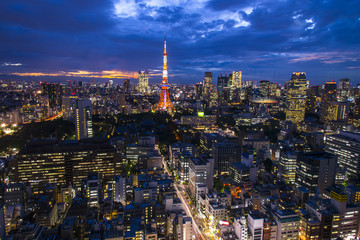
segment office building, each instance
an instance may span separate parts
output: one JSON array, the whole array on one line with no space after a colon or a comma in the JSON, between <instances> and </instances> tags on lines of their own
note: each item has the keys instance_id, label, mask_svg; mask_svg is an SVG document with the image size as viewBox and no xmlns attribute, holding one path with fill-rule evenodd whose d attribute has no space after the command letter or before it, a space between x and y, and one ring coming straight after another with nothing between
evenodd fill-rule
<instances>
[{"instance_id":1,"label":"office building","mask_svg":"<svg viewBox=\"0 0 360 240\"><path fill-rule=\"evenodd\" d=\"M281 152L280 156L279 167L279 174L280 176L286 183L293 184L295 183L296 170L297 162L297 153L292 151L283 151L285 152Z\"/></svg>"},{"instance_id":2,"label":"office building","mask_svg":"<svg viewBox=\"0 0 360 240\"><path fill-rule=\"evenodd\" d=\"M323 122L327 122L327 119L329 106L332 102L336 102L337 100L336 86L336 82L326 82L326 84L324 85L322 97L321 102L321 111L320 120Z\"/></svg>"},{"instance_id":3,"label":"office building","mask_svg":"<svg viewBox=\"0 0 360 240\"><path fill-rule=\"evenodd\" d=\"M90 99L81 99L77 96L67 96L63 98L62 102L63 114L64 120L73 121L75 125L76 131L76 139L78 140L93 137L92 116L92 103Z\"/></svg>"},{"instance_id":4,"label":"office building","mask_svg":"<svg viewBox=\"0 0 360 240\"><path fill-rule=\"evenodd\" d=\"M261 80L259 84L260 92L260 96L264 98L268 98L270 94L270 82L267 80Z\"/></svg>"},{"instance_id":5,"label":"office building","mask_svg":"<svg viewBox=\"0 0 360 240\"><path fill-rule=\"evenodd\" d=\"M277 210L274 214L275 222L276 220L277 230L277 240L285 239L292 240L298 240L299 234L299 229L300 219L298 215L298 214L291 210L287 210L281 211L282 210Z\"/></svg>"},{"instance_id":6,"label":"office building","mask_svg":"<svg viewBox=\"0 0 360 240\"><path fill-rule=\"evenodd\" d=\"M124 207L126 204L126 178L122 176L116 176L114 177L113 190L113 198L115 202L120 202Z\"/></svg>"},{"instance_id":7,"label":"office building","mask_svg":"<svg viewBox=\"0 0 360 240\"><path fill-rule=\"evenodd\" d=\"M256 210L255 211L251 211L249 212L247 220L247 224L248 230L254 240L262 240L263 238L263 232L265 215L261 212Z\"/></svg>"},{"instance_id":8,"label":"office building","mask_svg":"<svg viewBox=\"0 0 360 240\"><path fill-rule=\"evenodd\" d=\"M326 188L334 184L335 180L336 171L337 165L337 156L329 153L323 152L315 153L309 152L311 153L299 153L297 159L297 163L295 185L298 187L303 187L309 190L310 194L314 194L316 193L323 194Z\"/></svg>"},{"instance_id":9,"label":"office building","mask_svg":"<svg viewBox=\"0 0 360 240\"><path fill-rule=\"evenodd\" d=\"M92 138L93 137L92 116L92 107L91 100L85 99L79 99L77 102L75 113L76 137L77 140L88 138Z\"/></svg>"},{"instance_id":10,"label":"office building","mask_svg":"<svg viewBox=\"0 0 360 240\"><path fill-rule=\"evenodd\" d=\"M72 96L63 96L62 101L63 119L68 121L72 121L75 123L76 114L77 102L79 98L79 97L75 95L70 95Z\"/></svg>"},{"instance_id":11,"label":"office building","mask_svg":"<svg viewBox=\"0 0 360 240\"><path fill-rule=\"evenodd\" d=\"M348 123L348 118L350 106L350 102L331 102L326 105L327 107L326 114L324 117L324 121L330 125L335 129Z\"/></svg>"},{"instance_id":12,"label":"office building","mask_svg":"<svg viewBox=\"0 0 360 240\"><path fill-rule=\"evenodd\" d=\"M130 94L130 80L128 79L124 79L123 82L123 93L128 94Z\"/></svg>"},{"instance_id":13,"label":"office building","mask_svg":"<svg viewBox=\"0 0 360 240\"><path fill-rule=\"evenodd\" d=\"M230 95L230 100L235 100L236 98L236 94L238 94L242 84L241 79L242 75L242 71L233 71L229 76Z\"/></svg>"},{"instance_id":14,"label":"office building","mask_svg":"<svg viewBox=\"0 0 360 240\"><path fill-rule=\"evenodd\" d=\"M197 187L202 184L207 186L207 188L211 190L213 187L213 166L214 168L213 162L214 160L210 158L206 159L202 158L190 158L189 165L189 188L191 193L195 198L197 191Z\"/></svg>"},{"instance_id":15,"label":"office building","mask_svg":"<svg viewBox=\"0 0 360 240\"><path fill-rule=\"evenodd\" d=\"M148 70L140 70L138 74L138 91L143 94L149 93L149 78L149 74Z\"/></svg>"},{"instance_id":16,"label":"office building","mask_svg":"<svg viewBox=\"0 0 360 240\"><path fill-rule=\"evenodd\" d=\"M204 96L208 101L210 97L210 92L211 92L213 87L212 84L212 72L205 72L205 74L203 82L203 92Z\"/></svg>"},{"instance_id":17,"label":"office building","mask_svg":"<svg viewBox=\"0 0 360 240\"><path fill-rule=\"evenodd\" d=\"M286 120L298 124L304 120L305 114L306 92L308 88L308 82L306 79L306 73L304 72L294 72L291 77L291 78L287 92L287 103L286 116Z\"/></svg>"},{"instance_id":18,"label":"office building","mask_svg":"<svg viewBox=\"0 0 360 240\"><path fill-rule=\"evenodd\" d=\"M306 104L306 112L311 113L313 113L317 111L318 106L321 101L321 86L312 86L308 89L307 93Z\"/></svg>"},{"instance_id":19,"label":"office building","mask_svg":"<svg viewBox=\"0 0 360 240\"><path fill-rule=\"evenodd\" d=\"M47 96L48 96L50 108L61 107L62 103L62 96L64 93L64 86L59 84L47 83L46 82L41 84L42 88L42 93Z\"/></svg>"},{"instance_id":20,"label":"office building","mask_svg":"<svg viewBox=\"0 0 360 240\"><path fill-rule=\"evenodd\" d=\"M90 208L93 207L99 207L100 199L100 186L99 175L96 173L89 173L86 181L86 185L85 188L86 192L86 196L88 199L88 205Z\"/></svg>"},{"instance_id":21,"label":"office building","mask_svg":"<svg viewBox=\"0 0 360 240\"><path fill-rule=\"evenodd\" d=\"M218 173L219 174L229 173L230 166L230 162L231 163L241 162L241 146L236 143L230 142L219 142L215 144L214 143L213 148L212 155L214 159L214 166Z\"/></svg>"},{"instance_id":22,"label":"office building","mask_svg":"<svg viewBox=\"0 0 360 240\"><path fill-rule=\"evenodd\" d=\"M216 115L204 115L204 112L199 112L197 116L181 116L181 124L185 125L189 125L197 129L203 129L214 128L216 123Z\"/></svg>"},{"instance_id":23,"label":"office building","mask_svg":"<svg viewBox=\"0 0 360 240\"><path fill-rule=\"evenodd\" d=\"M218 99L220 103L227 103L230 99L230 89L229 80L229 76L225 75L220 75L218 78L217 86L217 90L219 95L218 94Z\"/></svg>"},{"instance_id":24,"label":"office building","mask_svg":"<svg viewBox=\"0 0 360 240\"><path fill-rule=\"evenodd\" d=\"M358 178L360 174L360 134L350 132L346 132L340 131L339 134L329 135L327 136L325 144L325 151L338 156L338 162L339 166L346 169L346 173L349 178Z\"/></svg>"},{"instance_id":25,"label":"office building","mask_svg":"<svg viewBox=\"0 0 360 240\"><path fill-rule=\"evenodd\" d=\"M43 183L55 183L59 185L73 186L78 189L81 187L81 183L83 179L87 178L88 174L95 170L99 173L100 179L112 179L114 175L119 175L123 166L121 159L115 148L111 145L107 139L88 139L80 141L65 141L59 142L53 139L35 140L28 142L26 146L21 150L11 163L10 170L11 168L10 179L14 182L29 182L36 193L38 186Z\"/></svg>"},{"instance_id":26,"label":"office building","mask_svg":"<svg viewBox=\"0 0 360 240\"><path fill-rule=\"evenodd\" d=\"M350 83L349 79L340 79L338 88L337 92L338 96L338 101L343 102L347 102L349 100L350 94Z\"/></svg>"}]
</instances>

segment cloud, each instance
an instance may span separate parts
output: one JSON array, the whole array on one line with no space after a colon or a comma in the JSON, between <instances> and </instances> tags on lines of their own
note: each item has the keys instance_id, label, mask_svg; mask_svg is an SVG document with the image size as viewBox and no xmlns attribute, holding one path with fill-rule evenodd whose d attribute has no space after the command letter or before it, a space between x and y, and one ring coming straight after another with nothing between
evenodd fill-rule
<instances>
[{"instance_id":1,"label":"cloud","mask_svg":"<svg viewBox=\"0 0 360 240\"><path fill-rule=\"evenodd\" d=\"M244 78L249 77L288 79L288 75L299 67L310 74L319 75L330 72L335 75L331 78L342 78L344 74L359 82L360 78L354 66L359 66L360 41L359 1L354 0L342 1L338 0L326 1L309 0L295 1L245 0L241 1L205 0L194 1L182 0L87 0L71 1L14 0L0 2L0 61L2 74L12 74L14 65L2 65L21 63L17 66L16 76L35 76L38 72L40 77L72 76L73 77L114 76L119 78L134 74L141 69L153 69L152 82L161 81L163 37L166 31L168 43L169 74L174 76L170 81L185 82L202 80L204 71L214 71L214 76L220 72L229 72L233 70L243 70ZM106 73L115 69L116 73Z\"/></svg>"},{"instance_id":2,"label":"cloud","mask_svg":"<svg viewBox=\"0 0 360 240\"><path fill-rule=\"evenodd\" d=\"M20 63L16 63L6 62L2 64L0 65L2 66L6 66L4 67L11 66L22 66L22 64Z\"/></svg>"}]
</instances>

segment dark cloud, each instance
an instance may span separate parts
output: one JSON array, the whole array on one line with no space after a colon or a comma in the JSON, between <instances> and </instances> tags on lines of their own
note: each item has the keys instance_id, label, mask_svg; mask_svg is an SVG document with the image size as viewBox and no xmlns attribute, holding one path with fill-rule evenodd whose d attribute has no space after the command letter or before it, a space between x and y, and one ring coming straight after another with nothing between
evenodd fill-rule
<instances>
[{"instance_id":1,"label":"dark cloud","mask_svg":"<svg viewBox=\"0 0 360 240\"><path fill-rule=\"evenodd\" d=\"M355 81L360 81L360 62L359 58L360 54L360 2L355 0L343 1L336 0L274 1L261 0L251 1L233 1L211 0L203 5L197 2L185 2L181 4L162 3L156 1L114 0L43 1L39 0L6 0L0 2L0 64L5 62L22 63L15 69L20 72L36 72L101 71L108 70L137 71L141 69L162 69L162 41L166 31L168 42L169 75L174 75L171 80L178 82L200 81L205 70L214 71L214 75L235 70L243 70L244 79L266 79L283 81L288 80L292 71L305 71L317 81L349 77ZM2 66L0 70L4 75L15 71L13 66ZM115 3L121 12L116 14ZM160 77L152 79L158 82Z\"/></svg>"}]
</instances>

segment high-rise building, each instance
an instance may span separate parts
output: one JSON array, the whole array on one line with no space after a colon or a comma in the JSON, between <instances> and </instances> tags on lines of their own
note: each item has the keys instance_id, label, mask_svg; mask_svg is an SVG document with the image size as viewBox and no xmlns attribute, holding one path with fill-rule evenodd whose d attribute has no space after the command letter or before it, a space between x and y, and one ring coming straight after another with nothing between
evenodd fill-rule
<instances>
[{"instance_id":1,"label":"high-rise building","mask_svg":"<svg viewBox=\"0 0 360 240\"><path fill-rule=\"evenodd\" d=\"M338 101L343 102L344 102L348 101L350 94L350 84L349 79L340 79L337 94L338 92Z\"/></svg>"},{"instance_id":2,"label":"high-rise building","mask_svg":"<svg viewBox=\"0 0 360 240\"><path fill-rule=\"evenodd\" d=\"M321 102L321 113L320 118L322 122L326 122L326 121L328 114L328 110L331 103L337 101L336 92L336 82L335 82L331 81L333 82L326 82L326 84L324 85L322 97Z\"/></svg>"},{"instance_id":3,"label":"high-rise building","mask_svg":"<svg viewBox=\"0 0 360 240\"><path fill-rule=\"evenodd\" d=\"M75 125L76 129L76 139L78 140L86 138L90 138L93 137L92 118L92 103L90 99L81 99L76 96L67 96L63 98L63 103L62 107L64 120L73 121Z\"/></svg>"},{"instance_id":4,"label":"high-rise building","mask_svg":"<svg viewBox=\"0 0 360 240\"><path fill-rule=\"evenodd\" d=\"M148 82L149 78L149 74L148 70L141 70L143 71L139 71L138 79L139 81L138 86L138 90L139 92L144 94L149 92L149 87Z\"/></svg>"},{"instance_id":5,"label":"high-rise building","mask_svg":"<svg viewBox=\"0 0 360 240\"><path fill-rule=\"evenodd\" d=\"M330 124L336 126L335 128L336 130L338 126L339 128L339 124L343 124L341 125L347 124L350 104L349 102L332 102L328 104L327 105L327 112L324 119L325 122Z\"/></svg>"},{"instance_id":6,"label":"high-rise building","mask_svg":"<svg viewBox=\"0 0 360 240\"><path fill-rule=\"evenodd\" d=\"M296 152L288 151L284 151L286 152L281 152L280 156L279 167L279 172L283 180L288 183L293 184L295 183L296 170L297 160L297 154Z\"/></svg>"},{"instance_id":7,"label":"high-rise building","mask_svg":"<svg viewBox=\"0 0 360 240\"><path fill-rule=\"evenodd\" d=\"M63 115L63 119L69 121L74 121L76 116L76 111L77 101L79 98L78 96L74 95L70 96L64 96L62 99L62 105Z\"/></svg>"},{"instance_id":8,"label":"high-rise building","mask_svg":"<svg viewBox=\"0 0 360 240\"><path fill-rule=\"evenodd\" d=\"M170 99L169 89L170 87L168 84L168 80L167 61L166 40L166 38L165 37L164 44L163 64L163 78L161 88L161 93L159 102L155 110L156 111L162 111L173 112L174 110L173 104L172 103Z\"/></svg>"},{"instance_id":9,"label":"high-rise building","mask_svg":"<svg viewBox=\"0 0 360 240\"><path fill-rule=\"evenodd\" d=\"M91 100L89 99L78 99L76 103L75 115L76 135L76 139L78 140L86 138L91 138L93 137L92 118L92 107Z\"/></svg>"},{"instance_id":10,"label":"high-rise building","mask_svg":"<svg viewBox=\"0 0 360 240\"><path fill-rule=\"evenodd\" d=\"M236 99L236 93L238 93L241 87L241 83L242 71L233 71L231 75L230 73L229 79L230 91L230 100L232 100Z\"/></svg>"},{"instance_id":11,"label":"high-rise building","mask_svg":"<svg viewBox=\"0 0 360 240\"><path fill-rule=\"evenodd\" d=\"M230 166L230 162L231 163L241 162L241 146L236 143L230 142L219 142L214 144L212 148L213 150L212 155L214 159L214 166L216 170L217 170L219 174L225 173L229 173Z\"/></svg>"},{"instance_id":12,"label":"high-rise building","mask_svg":"<svg viewBox=\"0 0 360 240\"><path fill-rule=\"evenodd\" d=\"M310 191L310 194L314 194L316 193L323 194L326 187L330 186L335 183L335 179L337 164L337 156L329 153L322 152L316 153L311 152L309 153L298 153L297 163L296 176L295 183L297 187L303 187Z\"/></svg>"},{"instance_id":13,"label":"high-rise building","mask_svg":"<svg viewBox=\"0 0 360 240\"><path fill-rule=\"evenodd\" d=\"M304 72L294 72L291 77L287 93L287 101L286 120L298 124L304 120L305 115L305 111L306 93L308 86L308 82L306 79L306 73Z\"/></svg>"},{"instance_id":14,"label":"high-rise building","mask_svg":"<svg viewBox=\"0 0 360 240\"><path fill-rule=\"evenodd\" d=\"M259 84L260 92L261 97L268 98L270 94L270 82L267 80L261 80Z\"/></svg>"},{"instance_id":15,"label":"high-rise building","mask_svg":"<svg viewBox=\"0 0 360 240\"><path fill-rule=\"evenodd\" d=\"M210 97L210 93L212 89L212 72L205 72L205 76L203 82L203 92L204 96L208 101Z\"/></svg>"},{"instance_id":16,"label":"high-rise building","mask_svg":"<svg viewBox=\"0 0 360 240\"><path fill-rule=\"evenodd\" d=\"M351 178L358 178L360 175L360 134L349 132L344 132L340 131L339 134L329 135L327 136L325 144L325 151L338 156L338 162L339 166L346 169L346 174Z\"/></svg>"},{"instance_id":17,"label":"high-rise building","mask_svg":"<svg viewBox=\"0 0 360 240\"><path fill-rule=\"evenodd\" d=\"M198 83L196 83L194 87L195 87L195 96L196 100L198 100L202 99L203 88L203 84L200 82Z\"/></svg>"},{"instance_id":18,"label":"high-rise building","mask_svg":"<svg viewBox=\"0 0 360 240\"><path fill-rule=\"evenodd\" d=\"M128 79L124 79L123 84L123 91L125 94L129 94L130 92L130 80Z\"/></svg>"},{"instance_id":19,"label":"high-rise building","mask_svg":"<svg viewBox=\"0 0 360 240\"><path fill-rule=\"evenodd\" d=\"M113 193L114 201L117 202L121 202L125 207L126 203L126 178L122 176L116 176L115 178L114 176Z\"/></svg>"},{"instance_id":20,"label":"high-rise building","mask_svg":"<svg viewBox=\"0 0 360 240\"><path fill-rule=\"evenodd\" d=\"M88 205L90 208L93 207L99 207L100 197L100 184L99 177L98 173L89 173L86 182L86 187L85 185L86 192L86 196L88 199Z\"/></svg>"},{"instance_id":21,"label":"high-rise building","mask_svg":"<svg viewBox=\"0 0 360 240\"><path fill-rule=\"evenodd\" d=\"M197 188L198 186L203 184L207 186L208 190L213 188L213 168L214 166L213 159L191 158L190 157L189 164L189 188L191 193L194 197L196 196Z\"/></svg>"},{"instance_id":22,"label":"high-rise building","mask_svg":"<svg viewBox=\"0 0 360 240\"><path fill-rule=\"evenodd\" d=\"M218 96L218 100L222 103L228 102L230 99L230 89L229 80L229 76L225 75L220 75L218 78L217 86Z\"/></svg>"},{"instance_id":23,"label":"high-rise building","mask_svg":"<svg viewBox=\"0 0 360 240\"><path fill-rule=\"evenodd\" d=\"M46 82L41 84L42 88L42 91L44 95L48 96L49 100L49 104L50 108L60 107L62 104L62 96L64 92L64 86L59 84L47 83Z\"/></svg>"},{"instance_id":24,"label":"high-rise building","mask_svg":"<svg viewBox=\"0 0 360 240\"><path fill-rule=\"evenodd\" d=\"M321 99L320 90L321 90L321 86L312 86L308 89L307 93L306 104L306 112L311 113L312 113L316 112L319 102L320 104Z\"/></svg>"}]
</instances>

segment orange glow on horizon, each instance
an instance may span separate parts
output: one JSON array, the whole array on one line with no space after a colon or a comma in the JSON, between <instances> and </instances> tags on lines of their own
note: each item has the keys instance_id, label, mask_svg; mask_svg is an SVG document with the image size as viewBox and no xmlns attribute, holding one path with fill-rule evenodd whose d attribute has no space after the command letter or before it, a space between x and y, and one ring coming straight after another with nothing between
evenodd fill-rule
<instances>
[{"instance_id":1,"label":"orange glow on horizon","mask_svg":"<svg viewBox=\"0 0 360 240\"><path fill-rule=\"evenodd\" d=\"M11 73L12 75L23 76L34 76L36 77L49 76L53 77L54 76L79 77L92 78L121 78L119 79L126 78L138 78L138 74L137 72L125 71L115 70L111 70L96 72L86 71L78 70L80 71L68 72L62 71L54 73L31 72L29 73Z\"/></svg>"}]
</instances>

